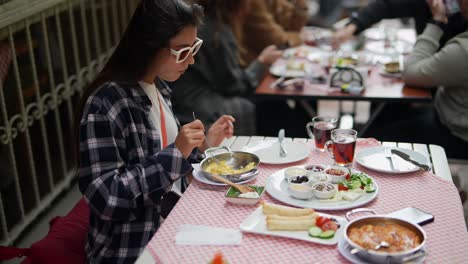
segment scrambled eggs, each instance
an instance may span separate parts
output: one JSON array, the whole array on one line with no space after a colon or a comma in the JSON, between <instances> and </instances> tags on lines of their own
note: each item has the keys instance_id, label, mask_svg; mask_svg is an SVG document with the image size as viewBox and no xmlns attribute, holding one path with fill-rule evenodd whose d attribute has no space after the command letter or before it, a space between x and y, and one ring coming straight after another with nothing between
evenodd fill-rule
<instances>
[{"instance_id":1,"label":"scrambled eggs","mask_svg":"<svg viewBox=\"0 0 468 264\"><path fill-rule=\"evenodd\" d=\"M226 175L233 174L237 174L245 172L255 168L255 162L251 162L245 166L240 168L241 169L235 169L226 164L226 161L221 161L219 162L213 162L207 166L205 170L209 173L214 174Z\"/></svg>"}]
</instances>

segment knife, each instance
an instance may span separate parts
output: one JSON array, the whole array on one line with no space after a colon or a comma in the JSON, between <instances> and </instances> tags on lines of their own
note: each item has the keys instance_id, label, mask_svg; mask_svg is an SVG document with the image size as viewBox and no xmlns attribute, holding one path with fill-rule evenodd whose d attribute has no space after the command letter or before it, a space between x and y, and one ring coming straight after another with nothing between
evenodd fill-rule
<instances>
[{"instance_id":1,"label":"knife","mask_svg":"<svg viewBox=\"0 0 468 264\"><path fill-rule=\"evenodd\" d=\"M396 155L409 162L419 167L421 170L425 171L429 171L430 169L430 167L428 165L424 164L422 164L412 159L411 159L410 155L407 154L401 151L395 149L391 149L391 153Z\"/></svg>"},{"instance_id":2,"label":"knife","mask_svg":"<svg viewBox=\"0 0 468 264\"><path fill-rule=\"evenodd\" d=\"M285 130L284 129L280 129L278 135L278 139L280 147L280 154L279 152L280 157L286 157L287 153L287 152L284 145Z\"/></svg>"}]
</instances>

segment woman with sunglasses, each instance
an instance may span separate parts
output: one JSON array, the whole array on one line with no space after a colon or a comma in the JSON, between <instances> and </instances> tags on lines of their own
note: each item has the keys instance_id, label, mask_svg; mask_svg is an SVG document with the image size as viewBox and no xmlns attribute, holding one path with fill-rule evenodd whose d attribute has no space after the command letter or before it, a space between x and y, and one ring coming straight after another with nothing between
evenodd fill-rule
<instances>
[{"instance_id":1,"label":"woman with sunglasses","mask_svg":"<svg viewBox=\"0 0 468 264\"><path fill-rule=\"evenodd\" d=\"M191 121L192 111L196 112L198 117L206 124L214 123L220 115L225 114L233 115L236 120L236 127L235 134L240 135L252 135L256 133L255 106L250 98L258 84L266 67L283 54L273 46L267 47L244 71L241 67L240 56L243 51L239 49L241 40L242 25L249 22L244 20L250 5L250 0L231 1L227 0L196 0L197 3L203 6L207 17L200 29L200 37L205 41L197 56L197 63L192 67L178 80L172 84L174 109L179 118L183 122Z\"/></svg>"},{"instance_id":2,"label":"woman with sunglasses","mask_svg":"<svg viewBox=\"0 0 468 264\"><path fill-rule=\"evenodd\" d=\"M180 77L194 61L194 56L203 42L197 36L197 27L203 18L203 9L197 4L188 5L180 0L142 0L138 6L118 46L103 69L83 94L79 115L79 134L76 151L79 156L79 187L90 207L90 224L86 249L88 263L133 263L157 230L160 224L161 204L164 194L171 190L172 184L192 170L189 160L195 158L210 145L214 146L219 145L223 138L232 136L234 119L230 116L223 116L216 121L207 132L208 137L204 136L205 128L199 119L180 127L171 110L170 96L171 91L164 81L174 81Z\"/></svg>"}]
</instances>

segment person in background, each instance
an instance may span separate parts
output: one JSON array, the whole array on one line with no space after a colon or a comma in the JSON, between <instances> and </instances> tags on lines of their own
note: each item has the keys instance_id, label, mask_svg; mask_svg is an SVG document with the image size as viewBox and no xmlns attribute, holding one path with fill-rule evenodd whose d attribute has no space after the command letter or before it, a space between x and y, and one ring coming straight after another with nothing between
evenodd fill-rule
<instances>
[{"instance_id":1,"label":"person in background","mask_svg":"<svg viewBox=\"0 0 468 264\"><path fill-rule=\"evenodd\" d=\"M246 20L242 28L242 39L239 39L240 47L241 66L244 67L257 57L263 49L269 45L276 45L279 49L283 49L293 46L297 46L303 43L301 30L306 24L309 18L307 0L252 0L250 4L250 11L247 15ZM288 136L304 136L304 129L297 127L297 123L307 123L310 118L298 107L292 108L287 104L286 100L278 102L266 101L256 101L257 125L257 133L270 136L277 136L278 129L291 126L294 129L288 129ZM282 123L277 121L277 117L281 116Z\"/></svg>"},{"instance_id":2,"label":"person in background","mask_svg":"<svg viewBox=\"0 0 468 264\"><path fill-rule=\"evenodd\" d=\"M430 7L426 2L426 0L376 0L371 3L357 12L353 13L348 24L343 28L335 32L332 38L332 43L334 47L338 47L342 43L350 39L354 36L359 34L366 29L383 19L401 18L412 17L415 21L415 26L417 34L421 34L423 31L427 22L431 20L432 16ZM444 33L440 39L440 44L444 45L447 40L464 31L467 25L467 24L460 13L455 13L448 17L448 21ZM457 0L448 0L452 2Z\"/></svg>"},{"instance_id":3,"label":"person in background","mask_svg":"<svg viewBox=\"0 0 468 264\"><path fill-rule=\"evenodd\" d=\"M425 30L418 38L412 52L406 60L403 75L405 82L409 85L423 87L439 87L436 93L433 106L422 107L416 111L407 113L405 118L394 120L392 124L374 129L374 133L368 133L367 136L374 136L383 141L417 142L429 144L435 144L443 146L449 158L468 159L468 75L465 71L468 67L468 29L449 40L444 46L440 47L439 41L443 34L448 21L442 0L428 0L432 15L432 20L426 24ZM468 21L468 0L458 0L462 14Z\"/></svg>"},{"instance_id":4,"label":"person in background","mask_svg":"<svg viewBox=\"0 0 468 264\"><path fill-rule=\"evenodd\" d=\"M232 116L221 116L206 132L208 137L204 136L205 127L198 119L179 128L178 123L171 110L170 90L164 82L177 80L189 66L194 63L194 56L203 41L197 37L197 27L203 19L203 8L195 4L189 5L180 0L144 0L139 3L123 36L114 52L101 72L85 91L81 99L78 123L79 132L76 141L76 150L79 156L78 166L79 188L90 207L90 224L86 248L87 259L89 263L134 263L146 245L160 226L161 201L164 194L170 192L173 182L183 177L193 169L188 161L197 159L198 155L210 145L214 147L233 134Z\"/></svg>"},{"instance_id":5,"label":"person in background","mask_svg":"<svg viewBox=\"0 0 468 264\"><path fill-rule=\"evenodd\" d=\"M243 24L243 38L241 44L245 52L241 53L241 61L242 65L247 65L257 57L264 48L272 44L280 47L295 46L302 43L300 32L308 20L308 9L306 0L297 0L293 1L283 0L252 0L250 6L250 12L248 12L246 19L247 23Z\"/></svg>"},{"instance_id":6,"label":"person in background","mask_svg":"<svg viewBox=\"0 0 468 264\"><path fill-rule=\"evenodd\" d=\"M243 70L240 65L239 39L241 39L241 26L246 23L245 16L249 7L250 0L231 1L227 0L198 0L196 2L205 8L206 20L200 30L200 37L205 41L198 54L197 63L188 69L180 79L171 84L174 92L173 96L174 110L182 122L192 120L192 112L206 124L211 124L220 116L224 114L231 114L236 120L235 135L252 135L256 134L255 105L250 99L263 74L265 66L269 65L283 54L274 46L269 46L264 49L257 58Z\"/></svg>"}]
</instances>

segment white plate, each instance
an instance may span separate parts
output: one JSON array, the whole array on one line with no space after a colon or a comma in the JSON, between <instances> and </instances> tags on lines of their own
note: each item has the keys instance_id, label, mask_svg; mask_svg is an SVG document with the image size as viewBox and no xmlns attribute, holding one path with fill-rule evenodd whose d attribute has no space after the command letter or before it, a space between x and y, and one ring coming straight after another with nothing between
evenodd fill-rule
<instances>
[{"instance_id":1,"label":"white plate","mask_svg":"<svg viewBox=\"0 0 468 264\"><path fill-rule=\"evenodd\" d=\"M337 246L338 250L343 257L349 261L354 264L368 264L371 262L368 262L359 257L359 256L351 254L350 252L353 248L349 243L348 244L343 236L339 241ZM425 259L425 256L423 256L411 261L411 263L423 263ZM420 250L425 250L425 246L424 248Z\"/></svg>"},{"instance_id":2,"label":"white plate","mask_svg":"<svg viewBox=\"0 0 468 264\"><path fill-rule=\"evenodd\" d=\"M279 152L280 147L278 141L275 141L270 144L260 144L248 147L243 149L244 151L253 153L259 157L261 163L270 164L285 164L299 161L304 159L308 157L310 153L309 147L305 143L299 142L284 142L284 146L288 154L284 157L280 157Z\"/></svg>"},{"instance_id":3,"label":"white plate","mask_svg":"<svg viewBox=\"0 0 468 264\"><path fill-rule=\"evenodd\" d=\"M262 211L262 206L259 206L256 210L249 215L240 225L240 229L244 232L283 237L301 240L320 244L327 245L336 245L343 235L344 226L345 226L347 222L344 218L326 214L319 213L321 215L336 219L339 223L340 227L335 234L335 236L330 239L322 239L308 236L308 231L269 231L266 226L266 222L265 217Z\"/></svg>"},{"instance_id":4,"label":"white plate","mask_svg":"<svg viewBox=\"0 0 468 264\"><path fill-rule=\"evenodd\" d=\"M338 245L337 247L342 256L349 261L354 264L367 264L370 262L366 262L359 257L350 253L350 250L354 249L346 242L346 241L344 237L343 238L339 240Z\"/></svg>"},{"instance_id":5,"label":"white plate","mask_svg":"<svg viewBox=\"0 0 468 264\"><path fill-rule=\"evenodd\" d=\"M390 160L384 155L386 147L374 147L362 150L356 154L355 159L357 163L369 169L381 172L388 173L392 173L396 174L413 172L418 170L420 168L404 160L397 155L393 155L394 159L394 170L392 170L390 164ZM431 164L426 156L418 152L412 150L400 148L389 148L399 150L409 155L413 159L417 161L422 164L425 164L431 167Z\"/></svg>"},{"instance_id":6,"label":"white plate","mask_svg":"<svg viewBox=\"0 0 468 264\"><path fill-rule=\"evenodd\" d=\"M192 172L193 177L200 182L207 184L219 186L228 186L228 185L224 183L216 182L210 180L205 177L201 171L200 166L200 164L192 164L192 166L194 169ZM247 180L237 182L237 184L241 184L246 183L251 181L257 177L259 173L257 172L252 178L246 179Z\"/></svg>"},{"instance_id":7,"label":"white plate","mask_svg":"<svg viewBox=\"0 0 468 264\"><path fill-rule=\"evenodd\" d=\"M411 43L405 41L399 40L398 40L394 42L392 46L386 46L386 45L385 41L371 41L367 42L364 46L364 49L368 51L380 54L388 54L395 53L408 54L412 52L413 46Z\"/></svg>"},{"instance_id":8,"label":"white plate","mask_svg":"<svg viewBox=\"0 0 468 264\"><path fill-rule=\"evenodd\" d=\"M370 40L380 41L381 40L385 40L386 36L384 29L376 27L372 28L370 28L366 30L363 32L365 37Z\"/></svg>"},{"instance_id":9,"label":"white plate","mask_svg":"<svg viewBox=\"0 0 468 264\"><path fill-rule=\"evenodd\" d=\"M379 74L385 77L394 78L402 78L402 72L394 73L390 73L386 71L385 72L384 66L380 66L382 67L379 67Z\"/></svg>"},{"instance_id":10,"label":"white plate","mask_svg":"<svg viewBox=\"0 0 468 264\"><path fill-rule=\"evenodd\" d=\"M319 48L308 46L300 46L298 47L291 48L284 50L283 56L282 63L287 63L288 58L292 59L296 58L299 62L300 61L307 63L322 63L329 60L333 53L329 51Z\"/></svg>"},{"instance_id":11,"label":"white plate","mask_svg":"<svg viewBox=\"0 0 468 264\"><path fill-rule=\"evenodd\" d=\"M365 193L355 201L350 201L324 202L317 198L313 198L309 200L302 200L296 199L291 196L287 190L288 185L284 178L284 168L274 173L267 178L265 189L274 198L284 203L294 206L298 207L311 208L318 210L337 210L348 209L358 207L368 203L375 199L379 191L378 185L374 178L370 177L373 181L376 190L371 193ZM297 166L300 167L306 167L304 166Z\"/></svg>"},{"instance_id":12,"label":"white plate","mask_svg":"<svg viewBox=\"0 0 468 264\"><path fill-rule=\"evenodd\" d=\"M272 64L269 70L272 75L284 77L289 78L299 78L303 77L308 73L312 72L313 67L311 63L306 60L300 59L292 59L298 61L299 64L300 62L304 63L304 70L298 70L288 69L287 66L287 61L282 59L281 59Z\"/></svg>"}]
</instances>

